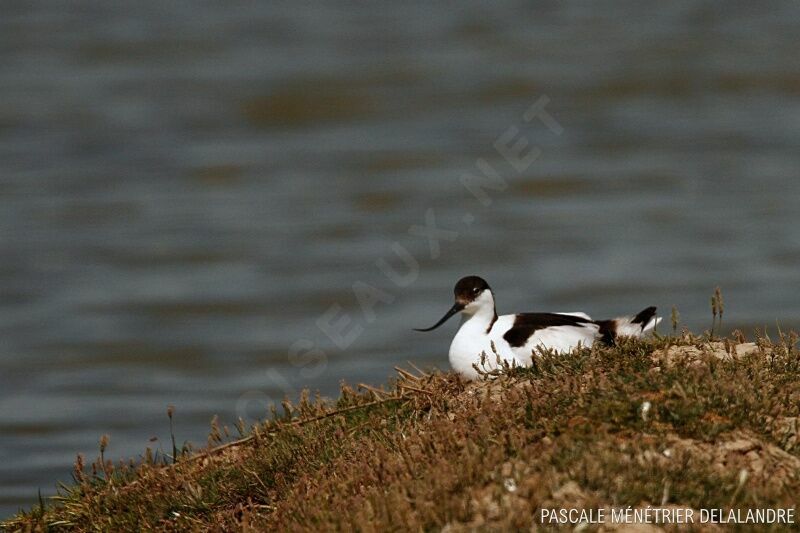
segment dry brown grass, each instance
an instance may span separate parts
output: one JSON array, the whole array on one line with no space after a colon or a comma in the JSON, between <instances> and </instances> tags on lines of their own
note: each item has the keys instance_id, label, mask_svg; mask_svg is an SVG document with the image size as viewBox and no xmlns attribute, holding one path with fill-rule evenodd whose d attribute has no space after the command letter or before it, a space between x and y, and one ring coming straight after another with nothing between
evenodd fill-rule
<instances>
[{"instance_id":1,"label":"dry brown grass","mask_svg":"<svg viewBox=\"0 0 800 533\"><path fill-rule=\"evenodd\" d=\"M19 515L4 525L11 531L67 528L78 531L187 530L445 530L449 531L537 529L542 507L678 506L687 508L794 507L800 490L800 440L797 433L800 410L800 359L791 337L774 344L764 341L743 347L732 341L711 342L687 336L629 343L613 348L587 349L565 358L544 354L531 369L517 369L487 382L467 384L450 374L403 375L385 392L344 390L335 406L305 399L289 409L288 416L260 425L244 442L184 457L174 466L146 464L125 468L95 465L96 475L79 472L76 484L50 507Z\"/></svg>"}]
</instances>

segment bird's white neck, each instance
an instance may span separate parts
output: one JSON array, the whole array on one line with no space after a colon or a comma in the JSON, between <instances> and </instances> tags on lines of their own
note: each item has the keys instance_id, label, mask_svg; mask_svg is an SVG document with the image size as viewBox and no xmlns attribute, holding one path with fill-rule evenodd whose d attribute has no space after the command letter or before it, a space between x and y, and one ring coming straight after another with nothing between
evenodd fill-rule
<instances>
[{"instance_id":1,"label":"bird's white neck","mask_svg":"<svg viewBox=\"0 0 800 533\"><path fill-rule=\"evenodd\" d=\"M463 313L462 327L468 324L470 328L481 329L488 332L493 324L497 319L494 299L491 291L486 290L475 300L466 306Z\"/></svg>"}]
</instances>

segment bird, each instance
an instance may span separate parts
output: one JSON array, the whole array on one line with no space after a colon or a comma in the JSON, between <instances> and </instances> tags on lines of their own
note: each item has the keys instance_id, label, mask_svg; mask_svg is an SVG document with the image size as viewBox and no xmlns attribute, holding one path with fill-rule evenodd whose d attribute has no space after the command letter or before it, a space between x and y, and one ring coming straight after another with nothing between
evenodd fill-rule
<instances>
[{"instance_id":1,"label":"bird","mask_svg":"<svg viewBox=\"0 0 800 533\"><path fill-rule=\"evenodd\" d=\"M530 366L536 353L543 350L565 355L582 346L588 347L597 342L612 346L619 337L640 337L653 329L662 320L656 316L657 307L648 307L635 315L606 320L592 320L590 316L582 312L558 313L524 313L497 315L494 295L488 283L481 277L472 275L459 279L454 289L455 303L437 323L430 327L414 331L426 332L435 330L456 314L463 314L461 326L452 341L449 351L449 361L453 370L468 380L476 380L487 372L479 373L473 365L482 366L482 370L489 371L498 368L498 358L511 366Z\"/></svg>"}]
</instances>

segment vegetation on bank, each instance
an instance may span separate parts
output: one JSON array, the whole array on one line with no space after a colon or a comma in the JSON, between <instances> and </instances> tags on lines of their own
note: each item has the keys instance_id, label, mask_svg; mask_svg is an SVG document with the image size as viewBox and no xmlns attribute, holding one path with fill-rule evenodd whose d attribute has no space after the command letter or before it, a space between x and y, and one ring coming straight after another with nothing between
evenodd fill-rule
<instances>
[{"instance_id":1,"label":"vegetation on bank","mask_svg":"<svg viewBox=\"0 0 800 533\"><path fill-rule=\"evenodd\" d=\"M343 387L340 399L333 404L304 397L295 405L284 402L284 414L252 429L245 439L179 457L175 464L113 465L104 458L90 466L76 465L75 483L53 502L16 516L3 525L10 531L71 529L76 531L193 530L401 530L548 529L540 523L540 509L632 507L731 508L794 508L800 493L800 359L795 336L745 343L743 338L716 341L687 335L623 343L615 348L593 347L565 357L543 354L532 368L514 370L471 385L450 374L399 371L396 381L384 389Z\"/></svg>"}]
</instances>

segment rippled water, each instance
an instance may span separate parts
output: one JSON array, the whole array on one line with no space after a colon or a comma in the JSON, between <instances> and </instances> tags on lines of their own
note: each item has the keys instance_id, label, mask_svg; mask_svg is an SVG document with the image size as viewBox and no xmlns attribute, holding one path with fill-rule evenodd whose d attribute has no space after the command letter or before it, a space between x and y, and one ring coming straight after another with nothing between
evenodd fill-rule
<instances>
[{"instance_id":1,"label":"rippled water","mask_svg":"<svg viewBox=\"0 0 800 533\"><path fill-rule=\"evenodd\" d=\"M544 3L532 8L517 2L334 4L228 2L223 4L142 2L83 4L8 2L0 19L0 296L0 515L34 503L38 487L51 494L55 479L68 480L75 452L96 456L98 435L109 433L111 456L131 457L169 438L166 405L175 405L177 439L203 444L213 414L229 425L239 416L261 416L264 403L307 386L333 396L340 381L382 383L405 360L443 367L453 325L425 336L409 329L431 324L450 306L454 281L464 274L481 274L494 284L501 310L584 310L602 318L658 304L666 314L677 304L686 325L699 330L710 325L709 298L715 284L724 287L727 327L799 325L800 80L797 3L727 4L723 11L701 2L674 2L659 6ZM493 145L511 126L542 154L524 169L513 169ZM491 205L485 206L460 183L464 174L477 174L482 157L508 185L504 190L487 189ZM398 287L377 266L381 258L402 271L397 243L419 263L414 282ZM316 323L335 303L353 338L338 348ZM562 131L559 136L538 118L526 123L522 114L542 97ZM373 315L365 315L353 294L354 282L379 289ZM450 239L430 244L418 229L431 214Z\"/></svg>"}]
</instances>

